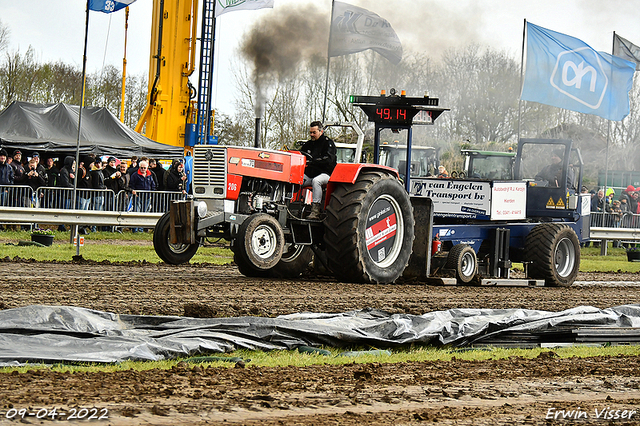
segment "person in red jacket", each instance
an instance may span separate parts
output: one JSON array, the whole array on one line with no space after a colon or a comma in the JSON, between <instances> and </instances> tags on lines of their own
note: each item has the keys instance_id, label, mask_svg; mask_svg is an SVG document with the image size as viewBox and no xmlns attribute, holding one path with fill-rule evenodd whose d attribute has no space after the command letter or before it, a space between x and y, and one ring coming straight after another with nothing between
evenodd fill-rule
<instances>
[{"instance_id":1,"label":"person in red jacket","mask_svg":"<svg viewBox=\"0 0 640 426\"><path fill-rule=\"evenodd\" d=\"M151 200L152 194L149 192L157 189L154 177L148 167L148 163L145 161L140 161L138 165L138 170L131 174L129 185L132 191L133 200L136 212L147 212L151 210ZM132 232L142 231L142 228L133 228Z\"/></svg>"}]
</instances>

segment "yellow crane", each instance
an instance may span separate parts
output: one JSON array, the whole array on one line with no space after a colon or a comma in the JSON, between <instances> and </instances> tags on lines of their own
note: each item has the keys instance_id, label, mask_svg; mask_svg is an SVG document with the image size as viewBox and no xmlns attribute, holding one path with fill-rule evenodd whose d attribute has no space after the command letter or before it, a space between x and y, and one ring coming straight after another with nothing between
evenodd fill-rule
<instances>
[{"instance_id":1,"label":"yellow crane","mask_svg":"<svg viewBox=\"0 0 640 426\"><path fill-rule=\"evenodd\" d=\"M177 146L189 146L185 142L186 127L195 121L195 101L192 100L195 94L195 90L189 81L189 76L193 74L195 68L198 13L198 0L153 0L153 13L149 68L147 105L135 128L136 131L157 142Z\"/></svg>"}]
</instances>

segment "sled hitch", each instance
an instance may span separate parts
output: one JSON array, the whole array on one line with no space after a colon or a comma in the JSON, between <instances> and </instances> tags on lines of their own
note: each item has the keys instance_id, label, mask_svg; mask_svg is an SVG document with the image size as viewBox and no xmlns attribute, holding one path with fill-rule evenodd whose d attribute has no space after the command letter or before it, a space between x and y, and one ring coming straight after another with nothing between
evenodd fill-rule
<instances>
[{"instance_id":1,"label":"sled hitch","mask_svg":"<svg viewBox=\"0 0 640 426\"><path fill-rule=\"evenodd\" d=\"M170 206L170 224L169 239L172 244L196 244L196 235L194 227L195 217L194 200L178 200L172 202Z\"/></svg>"}]
</instances>

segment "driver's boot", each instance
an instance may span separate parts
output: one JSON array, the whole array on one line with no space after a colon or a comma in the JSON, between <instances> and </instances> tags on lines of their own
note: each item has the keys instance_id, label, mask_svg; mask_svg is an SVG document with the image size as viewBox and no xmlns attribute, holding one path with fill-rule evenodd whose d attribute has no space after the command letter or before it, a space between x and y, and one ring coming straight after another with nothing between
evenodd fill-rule
<instances>
[{"instance_id":1,"label":"driver's boot","mask_svg":"<svg viewBox=\"0 0 640 426\"><path fill-rule=\"evenodd\" d=\"M312 203L312 208L310 213L307 217L306 219L311 220L319 220L320 218L320 203Z\"/></svg>"}]
</instances>

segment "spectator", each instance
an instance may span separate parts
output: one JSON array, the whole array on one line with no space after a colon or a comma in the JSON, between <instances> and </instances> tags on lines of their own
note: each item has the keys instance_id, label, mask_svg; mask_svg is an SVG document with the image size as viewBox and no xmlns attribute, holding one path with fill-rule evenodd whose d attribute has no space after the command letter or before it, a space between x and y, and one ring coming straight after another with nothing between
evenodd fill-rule
<instances>
[{"instance_id":1,"label":"spectator","mask_svg":"<svg viewBox=\"0 0 640 426\"><path fill-rule=\"evenodd\" d=\"M166 191L179 191L186 195L186 183L187 177L184 171L184 163L180 160L174 160L170 169L166 175Z\"/></svg>"},{"instance_id":2,"label":"spectator","mask_svg":"<svg viewBox=\"0 0 640 426\"><path fill-rule=\"evenodd\" d=\"M45 182L47 180L46 171L44 166L41 162L40 156L38 152L36 151L32 153L32 159L35 159L37 164L36 168L37 172L45 178Z\"/></svg>"},{"instance_id":3,"label":"spectator","mask_svg":"<svg viewBox=\"0 0 640 426\"><path fill-rule=\"evenodd\" d=\"M111 190L116 194L118 193L117 187L118 185L118 180L121 176L121 173L116 164L118 160L112 156L107 159L107 165L102 171L104 178L103 180L106 187Z\"/></svg>"},{"instance_id":4,"label":"spectator","mask_svg":"<svg viewBox=\"0 0 640 426\"><path fill-rule=\"evenodd\" d=\"M40 187L46 185L45 175L38 172L38 161L32 157L28 163L28 168L25 175L26 177L25 183L31 187L35 192Z\"/></svg>"},{"instance_id":5,"label":"spectator","mask_svg":"<svg viewBox=\"0 0 640 426\"><path fill-rule=\"evenodd\" d=\"M440 165L438 168L438 173L437 177L440 178L448 178L449 176L449 175L445 167L446 166Z\"/></svg>"},{"instance_id":6,"label":"spectator","mask_svg":"<svg viewBox=\"0 0 640 426\"><path fill-rule=\"evenodd\" d=\"M91 192L89 191L92 187L90 170L94 161L92 157L87 156L81 160L78 169L78 180L77 184L78 194L78 209L83 210L89 210L91 201Z\"/></svg>"},{"instance_id":7,"label":"spectator","mask_svg":"<svg viewBox=\"0 0 640 426\"><path fill-rule=\"evenodd\" d=\"M130 184L136 212L146 212L150 211L151 205L151 194L146 191L155 191L157 187L152 172L148 168L148 162L141 160L138 166L138 170L130 176ZM133 228L132 232L142 231L142 228Z\"/></svg>"},{"instance_id":8,"label":"spectator","mask_svg":"<svg viewBox=\"0 0 640 426\"><path fill-rule=\"evenodd\" d=\"M606 193L606 200L610 207L612 204L613 200L615 196L615 190L612 188L607 188Z\"/></svg>"},{"instance_id":9,"label":"spectator","mask_svg":"<svg viewBox=\"0 0 640 426\"><path fill-rule=\"evenodd\" d=\"M127 172L127 166L125 162L121 162L118 167L120 173L120 177L116 181L116 185L115 190L116 194L121 191L125 191L129 194L131 192L130 183L130 176Z\"/></svg>"},{"instance_id":10,"label":"spectator","mask_svg":"<svg viewBox=\"0 0 640 426\"><path fill-rule=\"evenodd\" d=\"M7 186L13 185L14 173L13 168L7 162L7 152L3 147L0 151L0 205L4 206L8 206L8 190Z\"/></svg>"},{"instance_id":11,"label":"spectator","mask_svg":"<svg viewBox=\"0 0 640 426\"><path fill-rule=\"evenodd\" d=\"M11 161L11 165L14 171L14 184L18 185L22 185L26 179L25 170L21 162L22 154L20 150L15 150L13 156L13 161Z\"/></svg>"},{"instance_id":12,"label":"spectator","mask_svg":"<svg viewBox=\"0 0 640 426\"><path fill-rule=\"evenodd\" d=\"M102 165L102 161L95 161L94 166L91 170L91 178L92 188L95 190L93 194L93 210L98 211L104 211L105 195L105 189L107 189L103 172ZM94 225L91 230L94 232L98 229Z\"/></svg>"},{"instance_id":13,"label":"spectator","mask_svg":"<svg viewBox=\"0 0 640 426\"><path fill-rule=\"evenodd\" d=\"M154 174L156 175L157 181L157 191L164 191L166 190L164 182L164 177L167 172L163 167L159 160L155 159L149 159L149 166Z\"/></svg>"},{"instance_id":14,"label":"spectator","mask_svg":"<svg viewBox=\"0 0 640 426\"><path fill-rule=\"evenodd\" d=\"M148 171L150 172L156 186L156 191L158 187L158 180L156 175L151 167L151 161L148 157L144 156L140 158L139 159L138 164L139 164L144 161L148 164Z\"/></svg>"},{"instance_id":15,"label":"spectator","mask_svg":"<svg viewBox=\"0 0 640 426\"><path fill-rule=\"evenodd\" d=\"M616 228L621 227L623 212L621 208L621 202L618 200L614 200L612 203L610 212L612 216L613 220L612 226ZM612 247L617 248L621 247L621 240L613 240Z\"/></svg>"},{"instance_id":16,"label":"spectator","mask_svg":"<svg viewBox=\"0 0 640 426\"><path fill-rule=\"evenodd\" d=\"M46 159L46 164L45 168L47 185L49 187L54 187L58 186L57 182L59 178L60 170L56 166L53 158L50 157Z\"/></svg>"},{"instance_id":17,"label":"spectator","mask_svg":"<svg viewBox=\"0 0 640 426\"><path fill-rule=\"evenodd\" d=\"M58 187L74 188L75 168L76 164L75 159L71 156L67 156L64 160L64 164L60 172L60 178L58 182ZM68 208L69 206L65 207Z\"/></svg>"},{"instance_id":18,"label":"spectator","mask_svg":"<svg viewBox=\"0 0 640 426\"><path fill-rule=\"evenodd\" d=\"M130 176L138 170L138 157L134 155L134 156L131 157L131 163L128 168L127 172Z\"/></svg>"},{"instance_id":19,"label":"spectator","mask_svg":"<svg viewBox=\"0 0 640 426\"><path fill-rule=\"evenodd\" d=\"M10 163L13 168L14 174L14 185L26 185L26 177L25 170L23 166L21 161L22 157L22 152L19 150L15 150L13 156L11 163ZM22 188L14 188L12 196L11 205L17 207L23 207L27 205L28 200L30 200L30 196L26 195L26 191Z\"/></svg>"},{"instance_id":20,"label":"spectator","mask_svg":"<svg viewBox=\"0 0 640 426\"><path fill-rule=\"evenodd\" d=\"M638 214L639 212L640 206L638 202L639 194L638 190L633 190L635 191L631 194L631 198L629 208L630 212L634 214Z\"/></svg>"},{"instance_id":21,"label":"spectator","mask_svg":"<svg viewBox=\"0 0 640 426\"><path fill-rule=\"evenodd\" d=\"M606 212L609 210L609 206L606 201L604 195L604 190L600 189L595 197L592 198L591 205L591 212Z\"/></svg>"}]
</instances>

